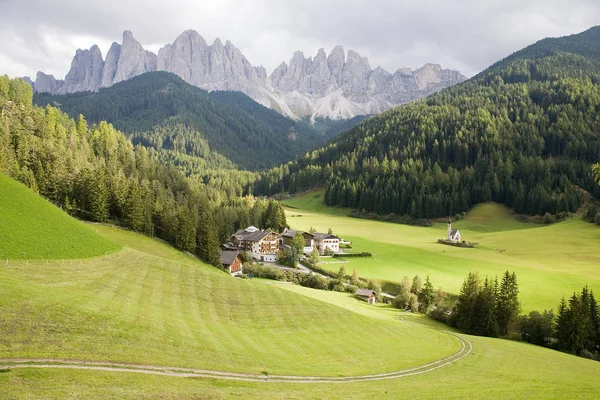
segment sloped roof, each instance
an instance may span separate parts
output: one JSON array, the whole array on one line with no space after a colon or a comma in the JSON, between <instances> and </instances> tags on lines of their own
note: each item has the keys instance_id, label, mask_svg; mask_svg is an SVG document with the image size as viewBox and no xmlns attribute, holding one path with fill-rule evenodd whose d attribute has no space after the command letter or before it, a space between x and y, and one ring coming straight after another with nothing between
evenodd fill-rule
<instances>
[{"instance_id":1,"label":"sloped roof","mask_svg":"<svg viewBox=\"0 0 600 400\"><path fill-rule=\"evenodd\" d=\"M233 263L240 253L239 251L221 251L221 263L225 265L229 265L233 264Z\"/></svg>"},{"instance_id":2,"label":"sloped roof","mask_svg":"<svg viewBox=\"0 0 600 400\"><path fill-rule=\"evenodd\" d=\"M457 229L451 231L451 236L455 236L457 232L458 234L459 232L459 230Z\"/></svg>"},{"instance_id":3,"label":"sloped roof","mask_svg":"<svg viewBox=\"0 0 600 400\"><path fill-rule=\"evenodd\" d=\"M240 240L244 240L253 242L257 242L261 240L269 234L272 232L267 230L263 231L254 231L250 232L245 229L242 229L238 231L233 235L236 239Z\"/></svg>"},{"instance_id":4,"label":"sloped roof","mask_svg":"<svg viewBox=\"0 0 600 400\"><path fill-rule=\"evenodd\" d=\"M313 235L316 240L333 239L340 239L336 236L331 234L324 233L321 233L315 232Z\"/></svg>"},{"instance_id":5,"label":"sloped roof","mask_svg":"<svg viewBox=\"0 0 600 400\"><path fill-rule=\"evenodd\" d=\"M308 235L311 237L315 236L314 235L308 232L301 231L297 230L286 229L281 235L283 237L287 237L292 238L296 236L298 234L304 235Z\"/></svg>"},{"instance_id":6,"label":"sloped roof","mask_svg":"<svg viewBox=\"0 0 600 400\"><path fill-rule=\"evenodd\" d=\"M374 290L370 289L362 289L360 288L356 290L355 295L363 297L368 297L372 294L376 294L376 292Z\"/></svg>"}]
</instances>

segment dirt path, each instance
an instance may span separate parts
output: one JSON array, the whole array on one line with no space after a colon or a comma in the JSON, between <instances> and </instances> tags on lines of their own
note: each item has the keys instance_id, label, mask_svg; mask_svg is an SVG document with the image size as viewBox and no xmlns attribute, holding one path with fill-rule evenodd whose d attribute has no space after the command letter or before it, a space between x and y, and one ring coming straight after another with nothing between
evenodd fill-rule
<instances>
[{"instance_id":1,"label":"dirt path","mask_svg":"<svg viewBox=\"0 0 600 400\"><path fill-rule=\"evenodd\" d=\"M118 372L141 373L146 374L193 378L206 378L221 379L256 382L307 383L343 383L392 379L399 378L427 373L459 361L466 357L472 352L473 346L471 342L463 337L448 331L443 332L456 338L461 344L461 349L452 355L421 366L387 373L339 377L314 376L268 375L252 374L185 368L105 362L84 361L63 359L12 358L0 358L0 369L31 368L43 368L88 370ZM412 324L404 320L402 314L398 316L401 321L412 326Z\"/></svg>"}]
</instances>

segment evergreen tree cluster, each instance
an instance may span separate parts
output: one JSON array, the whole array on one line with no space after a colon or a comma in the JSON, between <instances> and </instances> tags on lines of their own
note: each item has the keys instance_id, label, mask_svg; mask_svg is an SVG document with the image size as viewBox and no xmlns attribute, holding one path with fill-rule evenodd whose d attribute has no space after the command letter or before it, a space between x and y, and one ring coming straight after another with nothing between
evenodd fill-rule
<instances>
[{"instance_id":1,"label":"evergreen tree cluster","mask_svg":"<svg viewBox=\"0 0 600 400\"><path fill-rule=\"evenodd\" d=\"M571 298L567 301L563 298L559 305L556 320L556 348L560 350L600 361L600 309L592 291L585 286L579 295L574 293Z\"/></svg>"},{"instance_id":2,"label":"evergreen tree cluster","mask_svg":"<svg viewBox=\"0 0 600 400\"><path fill-rule=\"evenodd\" d=\"M140 143L168 153L170 158L180 156L178 162L184 164L186 171L200 172L186 156L203 158L214 168L229 167L234 164L241 168L253 170L267 168L290 160L306 151L316 147L341 131L343 127L317 130L308 123L289 119L275 111L261 105L240 92L216 91L208 92L187 83L177 76L166 72L150 72L99 90L95 93L85 92L62 95L36 94L33 101L40 106L57 105L74 119L81 113L91 123L106 121L133 138L134 143Z\"/></svg>"},{"instance_id":3,"label":"evergreen tree cluster","mask_svg":"<svg viewBox=\"0 0 600 400\"><path fill-rule=\"evenodd\" d=\"M313 187L326 186L325 203L377 213L406 215L416 218L436 218L466 211L474 204L490 201L506 204L519 213L543 215L574 212L583 204L582 189L600 199L600 187L595 184L589 167L600 159L600 64L598 35L600 27L574 38L574 50L569 52L564 40L550 52L551 42L543 42L543 50L532 46L466 82L433 95L426 99L393 109L368 119L323 147L287 164L272 169L263 175L254 190L267 194L283 191L297 192Z\"/></svg>"},{"instance_id":4,"label":"evergreen tree cluster","mask_svg":"<svg viewBox=\"0 0 600 400\"><path fill-rule=\"evenodd\" d=\"M11 80L5 76L0 78L0 171L24 183L35 191L79 218L102 222L112 220L134 230L161 238L182 250L196 254L204 260L216 266L220 265L219 245L238 229L251 225L281 231L286 224L283 208L278 202L242 197L241 182L228 179L226 173L206 180L198 175L188 177L174 166L167 166L162 163L159 154L140 145L136 146L110 124L103 121L90 126L82 115L75 121L56 108L49 106L43 108L32 105L32 91L30 85L19 79Z\"/></svg>"},{"instance_id":5,"label":"evergreen tree cluster","mask_svg":"<svg viewBox=\"0 0 600 400\"><path fill-rule=\"evenodd\" d=\"M450 320L450 324L469 334L494 337L505 336L514 331L520 310L520 304L518 298L518 285L515 273L510 274L507 270L502 277L502 281L498 283L497 278L493 279L486 277L482 283L477 273L470 273L464 281Z\"/></svg>"}]
</instances>

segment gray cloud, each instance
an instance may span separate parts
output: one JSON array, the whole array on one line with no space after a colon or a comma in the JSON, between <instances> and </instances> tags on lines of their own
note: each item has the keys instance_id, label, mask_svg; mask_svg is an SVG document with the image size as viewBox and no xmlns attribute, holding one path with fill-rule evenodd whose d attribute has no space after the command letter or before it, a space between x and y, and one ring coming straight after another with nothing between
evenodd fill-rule
<instances>
[{"instance_id":1,"label":"gray cloud","mask_svg":"<svg viewBox=\"0 0 600 400\"><path fill-rule=\"evenodd\" d=\"M185 29L195 29L210 42L217 37L230 40L256 65L263 64L270 72L282 61L288 61L294 50L303 50L306 56L315 54L318 48L323 47L328 51L338 44L367 56L372 67L380 65L390 71L405 66L416 68L427 62L436 62L446 67L458 69L466 75L472 75L513 52L544 37L578 33L600 22L600 4L595 0L460 0L242 0L221 0L217 2L173 0L168 2L155 0L106 0L102 2L55 0L0 0L0 72L13 76L34 75L39 69L62 78L67 72L76 49L98 44L105 54L112 41L120 42L122 31L129 28L144 46L155 51L161 46L172 41Z\"/></svg>"}]
</instances>

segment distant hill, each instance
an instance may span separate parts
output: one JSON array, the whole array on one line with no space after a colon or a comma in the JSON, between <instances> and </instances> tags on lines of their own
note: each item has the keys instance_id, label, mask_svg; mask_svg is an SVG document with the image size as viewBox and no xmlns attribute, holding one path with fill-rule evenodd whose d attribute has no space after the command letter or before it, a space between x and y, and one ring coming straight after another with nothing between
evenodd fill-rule
<instances>
[{"instance_id":1,"label":"distant hill","mask_svg":"<svg viewBox=\"0 0 600 400\"><path fill-rule=\"evenodd\" d=\"M86 226L47 201L23 185L0 173L0 238L0 259L33 259L48 258L52 259L67 258L83 258L102 255L108 252L116 251L121 246L104 238Z\"/></svg>"},{"instance_id":2,"label":"distant hill","mask_svg":"<svg viewBox=\"0 0 600 400\"><path fill-rule=\"evenodd\" d=\"M505 204L519 213L535 214L575 212L583 202L582 188L600 199L600 189L591 177L591 165L600 159L600 26L579 34L557 39L545 39L506 58L470 80L435 94L426 99L393 109L368 119L311 154L272 171L256 187L260 193L273 193L281 190L298 191L320 186L326 186L325 203L383 214L394 213L419 218L442 217L465 211L475 204L491 201Z\"/></svg>"},{"instance_id":3,"label":"distant hill","mask_svg":"<svg viewBox=\"0 0 600 400\"><path fill-rule=\"evenodd\" d=\"M118 129L129 135L134 143L141 143L159 150L174 151L180 154L199 157L209 161L210 167L219 168L233 168L228 159L238 167L248 169L262 169L288 161L322 144L340 131L324 130L319 131L305 122L292 120L259 104L240 92L208 92L186 83L174 74L163 72L150 72L94 92L82 92L66 95L53 96L46 94L35 94L34 103L43 106L47 104L58 106L75 119L81 113L91 124L104 120L111 123Z\"/></svg>"}]
</instances>

